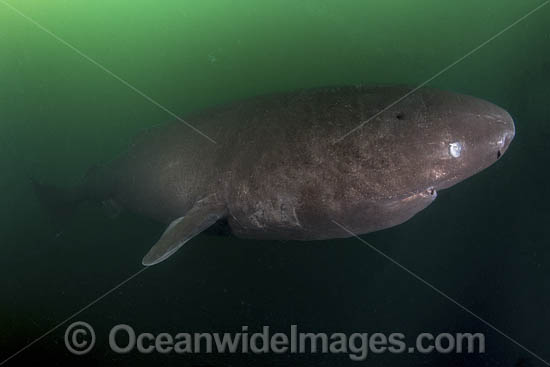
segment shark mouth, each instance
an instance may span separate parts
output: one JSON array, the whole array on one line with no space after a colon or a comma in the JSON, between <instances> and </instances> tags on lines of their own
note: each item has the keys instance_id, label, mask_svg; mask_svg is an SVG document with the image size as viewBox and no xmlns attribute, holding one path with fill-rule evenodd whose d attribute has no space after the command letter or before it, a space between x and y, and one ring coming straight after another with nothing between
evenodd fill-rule
<instances>
[{"instance_id":1,"label":"shark mouth","mask_svg":"<svg viewBox=\"0 0 550 367\"><path fill-rule=\"evenodd\" d=\"M434 199L437 197L437 191L434 187L430 187L425 190L425 193Z\"/></svg>"}]
</instances>

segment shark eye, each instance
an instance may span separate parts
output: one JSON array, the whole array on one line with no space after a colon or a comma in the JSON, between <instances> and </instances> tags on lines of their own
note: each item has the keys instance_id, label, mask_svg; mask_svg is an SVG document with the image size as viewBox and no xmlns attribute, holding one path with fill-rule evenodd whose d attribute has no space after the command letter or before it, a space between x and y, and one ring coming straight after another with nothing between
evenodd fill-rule
<instances>
[{"instance_id":1,"label":"shark eye","mask_svg":"<svg viewBox=\"0 0 550 367\"><path fill-rule=\"evenodd\" d=\"M460 157L462 152L463 148L462 144L459 142L449 143L449 152L452 157L456 158Z\"/></svg>"}]
</instances>

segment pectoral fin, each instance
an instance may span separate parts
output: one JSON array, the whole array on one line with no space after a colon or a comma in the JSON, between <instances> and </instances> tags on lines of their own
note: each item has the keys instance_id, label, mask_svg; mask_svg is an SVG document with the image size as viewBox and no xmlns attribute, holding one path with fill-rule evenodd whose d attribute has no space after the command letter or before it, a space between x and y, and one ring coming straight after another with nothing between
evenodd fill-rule
<instances>
[{"instance_id":1,"label":"pectoral fin","mask_svg":"<svg viewBox=\"0 0 550 367\"><path fill-rule=\"evenodd\" d=\"M167 259L188 241L198 234L205 230L225 215L225 207L210 204L206 201L198 201L188 213L184 216L176 219L170 224L156 244L149 251L142 260L142 264L146 266L154 265Z\"/></svg>"}]
</instances>

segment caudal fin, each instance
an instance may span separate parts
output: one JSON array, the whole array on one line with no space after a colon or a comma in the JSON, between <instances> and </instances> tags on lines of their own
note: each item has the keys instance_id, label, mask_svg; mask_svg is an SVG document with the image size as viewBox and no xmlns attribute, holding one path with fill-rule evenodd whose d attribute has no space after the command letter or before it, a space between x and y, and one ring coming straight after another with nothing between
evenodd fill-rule
<instances>
[{"instance_id":1,"label":"caudal fin","mask_svg":"<svg viewBox=\"0 0 550 367\"><path fill-rule=\"evenodd\" d=\"M38 199L42 205L55 219L62 220L71 217L74 213L80 201L78 196L75 190L62 188L41 183L31 178L31 182L37 195Z\"/></svg>"}]
</instances>

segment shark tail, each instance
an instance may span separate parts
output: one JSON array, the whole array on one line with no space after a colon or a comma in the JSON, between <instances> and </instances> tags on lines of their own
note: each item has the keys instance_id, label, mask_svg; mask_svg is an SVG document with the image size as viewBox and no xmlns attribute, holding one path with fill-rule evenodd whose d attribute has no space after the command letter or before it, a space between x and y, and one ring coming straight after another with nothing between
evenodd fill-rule
<instances>
[{"instance_id":1,"label":"shark tail","mask_svg":"<svg viewBox=\"0 0 550 367\"><path fill-rule=\"evenodd\" d=\"M83 201L82 199L76 190L63 188L52 185L41 183L31 177L31 183L40 203L52 216L61 221L74 215L75 212L79 204Z\"/></svg>"},{"instance_id":2,"label":"shark tail","mask_svg":"<svg viewBox=\"0 0 550 367\"><path fill-rule=\"evenodd\" d=\"M86 201L100 203L112 212L114 210L118 213L122 209L112 199L112 181L105 175L111 173L100 166L92 166L87 172L83 178L82 183L72 188L65 188L42 183L31 177L31 183L40 203L50 215L54 221L62 223L74 215L80 204Z\"/></svg>"}]
</instances>

